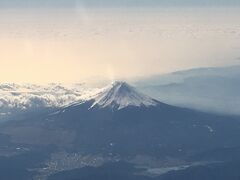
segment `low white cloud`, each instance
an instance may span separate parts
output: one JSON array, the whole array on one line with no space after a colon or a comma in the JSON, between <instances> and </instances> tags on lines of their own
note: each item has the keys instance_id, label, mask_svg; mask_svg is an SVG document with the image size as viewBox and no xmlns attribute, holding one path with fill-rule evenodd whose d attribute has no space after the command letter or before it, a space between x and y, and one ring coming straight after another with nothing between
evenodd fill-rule
<instances>
[{"instance_id":1,"label":"low white cloud","mask_svg":"<svg viewBox=\"0 0 240 180\"><path fill-rule=\"evenodd\" d=\"M22 85L16 84L0 84L0 118L19 112L23 113L35 110L39 110L49 108L56 108L68 105L74 102L81 100L87 94L93 90L81 84L73 85L69 87L58 84L51 84L43 86L31 84L26 84Z\"/></svg>"}]
</instances>

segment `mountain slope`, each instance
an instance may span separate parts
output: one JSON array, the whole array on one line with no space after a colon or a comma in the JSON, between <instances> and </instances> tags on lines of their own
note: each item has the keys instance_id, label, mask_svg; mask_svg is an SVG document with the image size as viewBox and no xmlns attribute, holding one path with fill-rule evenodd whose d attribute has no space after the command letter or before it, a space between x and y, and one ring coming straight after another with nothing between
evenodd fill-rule
<instances>
[{"instance_id":1,"label":"mountain slope","mask_svg":"<svg viewBox=\"0 0 240 180\"><path fill-rule=\"evenodd\" d=\"M34 167L37 167L35 174L44 178L59 172L86 167L100 167L106 163L113 165L118 162L130 163L137 167L156 168L163 168L163 172L190 166L195 163L199 164L210 163L219 160L217 157L206 160L207 155L216 149L220 152L224 152L224 148L232 148L240 146L239 138L240 134L240 122L238 117L221 116L194 111L165 104L160 102L140 93L134 88L123 82L117 82L105 88L100 92L82 101L60 109L57 112L33 119L32 118L21 121L13 121L4 123L0 127L0 152L14 157L11 159L6 158L6 162L11 161L18 153L21 160L17 160L18 164L25 162L27 155L36 152L44 158L37 161ZM156 175L154 170L150 170L150 175ZM226 155L224 161L232 157ZM26 164L25 168L29 169L29 164ZM149 178L143 177L144 180Z\"/></svg>"},{"instance_id":2,"label":"mountain slope","mask_svg":"<svg viewBox=\"0 0 240 180\"><path fill-rule=\"evenodd\" d=\"M152 99L141 93L136 91L135 89L124 82L115 82L109 87L108 87L102 92L98 94L93 98L94 102L93 106L92 104L92 109L94 106L98 106L103 108L108 107L119 110L128 106L138 106L138 107L142 106L146 107L151 106L155 106L159 103L157 101Z\"/></svg>"},{"instance_id":3,"label":"mountain slope","mask_svg":"<svg viewBox=\"0 0 240 180\"><path fill-rule=\"evenodd\" d=\"M221 147L231 147L236 145L240 145L238 138L240 134L240 123L233 117L218 116L176 107L165 104L157 101L139 93L133 88L125 83L119 82L112 85L96 95L82 102L63 108L57 112L50 115L43 119L18 122L2 131L12 136L13 142L36 144L53 144L63 147L71 145L76 150L82 150L85 152L111 154L127 156L133 156L137 154L145 154L153 156L183 156L198 152Z\"/></svg>"}]
</instances>

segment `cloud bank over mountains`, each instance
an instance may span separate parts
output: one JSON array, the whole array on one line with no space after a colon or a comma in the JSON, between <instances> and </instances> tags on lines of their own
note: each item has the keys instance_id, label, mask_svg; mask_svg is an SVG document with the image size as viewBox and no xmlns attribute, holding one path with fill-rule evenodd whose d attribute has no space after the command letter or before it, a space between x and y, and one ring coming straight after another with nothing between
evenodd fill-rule
<instances>
[{"instance_id":1,"label":"cloud bank over mountains","mask_svg":"<svg viewBox=\"0 0 240 180\"><path fill-rule=\"evenodd\" d=\"M0 84L0 119L4 119L13 116L20 113L21 114L37 111L41 112L42 110L59 108L65 105L71 104L73 102L79 101L82 97L83 94L88 94L88 88L81 84L76 84L69 87L64 86L59 84L37 85L31 84L11 84L6 83L4 84ZM84 88L84 93L82 92Z\"/></svg>"}]
</instances>

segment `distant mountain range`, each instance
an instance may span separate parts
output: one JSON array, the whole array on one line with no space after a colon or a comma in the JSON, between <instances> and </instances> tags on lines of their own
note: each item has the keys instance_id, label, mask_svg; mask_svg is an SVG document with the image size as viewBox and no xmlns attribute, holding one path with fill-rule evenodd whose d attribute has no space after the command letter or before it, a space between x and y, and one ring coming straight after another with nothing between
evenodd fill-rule
<instances>
[{"instance_id":1,"label":"distant mountain range","mask_svg":"<svg viewBox=\"0 0 240 180\"><path fill-rule=\"evenodd\" d=\"M229 67L201 68L175 72L173 73L162 75L149 77L135 82L135 86L143 92L157 99L167 103L183 107L192 108L203 111L213 112L223 114L233 114L240 115L240 66L231 66Z\"/></svg>"}]
</instances>

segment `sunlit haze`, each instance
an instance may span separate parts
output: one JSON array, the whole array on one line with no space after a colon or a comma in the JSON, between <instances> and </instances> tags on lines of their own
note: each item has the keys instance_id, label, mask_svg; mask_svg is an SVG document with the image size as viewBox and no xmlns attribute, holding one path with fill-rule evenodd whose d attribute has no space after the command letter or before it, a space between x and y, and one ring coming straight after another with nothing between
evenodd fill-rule
<instances>
[{"instance_id":1,"label":"sunlit haze","mask_svg":"<svg viewBox=\"0 0 240 180\"><path fill-rule=\"evenodd\" d=\"M124 78L132 78L152 75L166 73L178 70L199 67L231 65L238 64L240 55L240 8L208 7L180 7L164 7L118 8L114 7L108 8L77 8L62 9L58 8L38 9L33 8L27 9L9 8L1 8L0 13L0 82L31 82L35 83L60 82L68 83L77 82L88 79L106 78L111 80Z\"/></svg>"}]
</instances>

